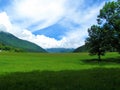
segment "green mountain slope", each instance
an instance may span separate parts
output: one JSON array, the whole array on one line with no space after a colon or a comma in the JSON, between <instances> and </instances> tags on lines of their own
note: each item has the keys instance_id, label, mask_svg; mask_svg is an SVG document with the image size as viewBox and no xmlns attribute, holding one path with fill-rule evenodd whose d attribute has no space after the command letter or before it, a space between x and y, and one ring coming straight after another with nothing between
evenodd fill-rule
<instances>
[{"instance_id":1,"label":"green mountain slope","mask_svg":"<svg viewBox=\"0 0 120 90\"><path fill-rule=\"evenodd\" d=\"M6 45L2 43L0 43L0 52L1 50L6 51L19 52L24 52L24 50L19 48L14 47L7 45Z\"/></svg>"},{"instance_id":2,"label":"green mountain slope","mask_svg":"<svg viewBox=\"0 0 120 90\"><path fill-rule=\"evenodd\" d=\"M88 48L84 45L82 46L81 46L74 50L73 52L77 53L78 52L87 52L88 50Z\"/></svg>"},{"instance_id":3,"label":"green mountain slope","mask_svg":"<svg viewBox=\"0 0 120 90\"><path fill-rule=\"evenodd\" d=\"M84 46L81 46L77 48L73 51L74 53L83 52L88 52L90 48L86 47L88 46L82 45ZM111 47L110 49L106 51L110 52L116 52L116 49L112 48Z\"/></svg>"},{"instance_id":4,"label":"green mountain slope","mask_svg":"<svg viewBox=\"0 0 120 90\"><path fill-rule=\"evenodd\" d=\"M46 52L44 49L37 45L28 41L24 40L22 40L9 33L4 32L0 32L0 43L2 43L6 45L13 46L11 47L19 48L25 51L32 52Z\"/></svg>"}]
</instances>

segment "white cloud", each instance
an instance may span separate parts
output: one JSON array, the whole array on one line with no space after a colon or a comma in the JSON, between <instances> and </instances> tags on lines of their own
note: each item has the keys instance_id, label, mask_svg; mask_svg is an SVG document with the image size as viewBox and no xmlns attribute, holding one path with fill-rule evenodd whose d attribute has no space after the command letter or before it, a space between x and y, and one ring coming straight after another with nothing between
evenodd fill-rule
<instances>
[{"instance_id":1,"label":"white cloud","mask_svg":"<svg viewBox=\"0 0 120 90\"><path fill-rule=\"evenodd\" d=\"M65 12L64 7L65 7L64 5L66 0L14 0L12 5L7 8L7 13L9 14L12 21L18 21L18 23L17 24L21 26L22 24L22 27L27 28L34 25L36 27L31 27L32 31L41 29L42 28L46 27L55 23L63 17Z\"/></svg>"},{"instance_id":2,"label":"white cloud","mask_svg":"<svg viewBox=\"0 0 120 90\"><path fill-rule=\"evenodd\" d=\"M1 12L3 13L0 13L0 26L1 30L5 31L8 30L9 31L12 27L11 28L11 23L9 22L9 18L5 12Z\"/></svg>"},{"instance_id":3,"label":"white cloud","mask_svg":"<svg viewBox=\"0 0 120 90\"><path fill-rule=\"evenodd\" d=\"M0 25L4 25L6 28L7 29L3 29L1 30L9 32L22 39L30 41L35 43L43 47L44 48L50 48L57 47L66 48L70 48L77 47L78 46L78 42L79 40L79 44L83 44L83 41L80 40L82 40L81 37L79 39L77 35L79 32L79 29L77 33L71 32L71 34L66 35L68 36L63 37L63 39L59 40L59 41L53 38L50 38L43 35L38 35L36 36L32 34L29 30L20 28L21 27L13 26L15 25L11 23L9 19L9 18L5 12L1 12L3 13L0 13L0 17L1 17L0 19L4 19L0 22ZM85 32L81 32L79 33L84 33ZM2 28L1 26L0 29ZM3 21L5 22L2 22Z\"/></svg>"},{"instance_id":4,"label":"white cloud","mask_svg":"<svg viewBox=\"0 0 120 90\"><path fill-rule=\"evenodd\" d=\"M84 0L79 1L80 3L79 2L78 4L78 0L73 1L73 0L31 0L14 0L13 3L13 4L6 8L6 12L4 12L0 13L0 25L2 25L0 28L5 28L2 26L5 26L7 31L22 39L30 41L35 43L39 45L44 48L53 48L57 47L62 48L75 48L79 46L84 44L85 37L87 36L87 29L92 25L96 23L96 18L95 18L99 12L99 9L103 6L103 2L100 6L94 6L85 10L81 12L81 10L77 10L79 6L80 5L84 4ZM30 32L32 31L46 27L51 25L54 24L60 20L62 21L58 22L64 26L69 27L67 28L71 30L70 31L65 33L67 34L61 38L63 39L60 40L57 40L53 38L48 37L43 35L34 35ZM81 25L78 27L77 28L72 26L70 22L77 24ZM33 30L29 30L26 28L29 28ZM30 27L30 26L34 26L35 27ZM65 17L64 18L64 19L61 18ZM71 3L70 5L68 4Z\"/></svg>"},{"instance_id":5,"label":"white cloud","mask_svg":"<svg viewBox=\"0 0 120 90\"><path fill-rule=\"evenodd\" d=\"M54 47L58 48L56 47L61 48L72 48L77 47L82 44L84 44L84 41L83 36L82 35L87 35L86 34L85 32L81 32L78 30L79 31L75 33L75 32L72 33L72 37L70 33L70 36L69 34L65 37L64 37L60 40L55 40L57 39L47 37L43 35L36 35L38 36L33 35L30 31L26 30L24 30L21 34L24 36L20 37L26 40L31 41L43 47L44 48L56 48ZM80 35L78 39L78 35L75 34L77 34L80 33L82 34L81 37Z\"/></svg>"}]
</instances>

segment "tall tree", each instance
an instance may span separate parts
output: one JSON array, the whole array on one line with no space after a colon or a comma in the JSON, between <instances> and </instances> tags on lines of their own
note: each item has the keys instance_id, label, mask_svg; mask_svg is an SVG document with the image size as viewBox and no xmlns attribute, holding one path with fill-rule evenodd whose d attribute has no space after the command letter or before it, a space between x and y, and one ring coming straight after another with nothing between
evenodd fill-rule
<instances>
[{"instance_id":1,"label":"tall tree","mask_svg":"<svg viewBox=\"0 0 120 90\"><path fill-rule=\"evenodd\" d=\"M89 29L88 30L89 36L86 40L86 44L89 48L89 51L91 55L95 55L97 54L100 62L101 60L101 55L104 55L106 51L113 49L116 49L119 53L120 51L120 0L116 1L115 3L115 1L106 3L102 9L100 10L100 14L99 14L97 19L98 23L98 25L94 25Z\"/></svg>"},{"instance_id":2,"label":"tall tree","mask_svg":"<svg viewBox=\"0 0 120 90\"><path fill-rule=\"evenodd\" d=\"M104 29L105 30L107 31L108 35L107 36L108 40L105 42L110 45L111 45L111 47L115 48L119 53L120 51L120 0L119 0L115 2L113 1L114 2L109 2L105 4L105 5L100 11L100 13L97 20L98 20L98 24L102 26Z\"/></svg>"},{"instance_id":3,"label":"tall tree","mask_svg":"<svg viewBox=\"0 0 120 90\"><path fill-rule=\"evenodd\" d=\"M98 60L101 61L101 55L104 55L105 53L106 48L104 40L105 36L105 34L103 30L100 26L95 25L91 26L90 30L89 28L88 30L89 36L86 40L85 42L87 47L89 48L90 55L98 55Z\"/></svg>"}]
</instances>

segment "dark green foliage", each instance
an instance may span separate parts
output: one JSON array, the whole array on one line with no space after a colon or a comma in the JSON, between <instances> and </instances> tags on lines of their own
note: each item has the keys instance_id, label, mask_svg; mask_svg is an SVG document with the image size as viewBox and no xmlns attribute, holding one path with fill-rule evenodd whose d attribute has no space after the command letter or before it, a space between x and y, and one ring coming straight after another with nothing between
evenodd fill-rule
<instances>
[{"instance_id":1,"label":"dark green foliage","mask_svg":"<svg viewBox=\"0 0 120 90\"><path fill-rule=\"evenodd\" d=\"M22 49L17 48L10 46L6 45L2 43L0 43L0 50L2 51L6 51L19 52L26 52Z\"/></svg>"},{"instance_id":2,"label":"dark green foliage","mask_svg":"<svg viewBox=\"0 0 120 90\"><path fill-rule=\"evenodd\" d=\"M89 36L86 40L85 45L86 43L87 48L89 48L90 55L98 55L99 61L101 61L101 57L100 56L105 54L106 48L104 40L105 38L105 34L101 27L95 25L91 26L90 30L89 28L88 30Z\"/></svg>"},{"instance_id":3,"label":"dark green foliage","mask_svg":"<svg viewBox=\"0 0 120 90\"><path fill-rule=\"evenodd\" d=\"M90 54L92 55L96 55L97 54L100 61L100 56L105 54L106 51L116 51L120 52L120 3L119 1L113 2L115 1L106 3L104 7L100 10L100 14L98 16L98 20L97 18L98 24L99 25L94 25L88 30L89 36L86 40L86 45L88 46Z\"/></svg>"},{"instance_id":4,"label":"dark green foliage","mask_svg":"<svg viewBox=\"0 0 120 90\"><path fill-rule=\"evenodd\" d=\"M46 52L46 51L37 45L33 43L23 40L20 39L16 37L9 33L4 32L0 32L0 43L2 43L8 46L10 46L16 48L18 48L14 51L20 51L18 49L26 51L33 52Z\"/></svg>"},{"instance_id":5,"label":"dark green foliage","mask_svg":"<svg viewBox=\"0 0 120 90\"><path fill-rule=\"evenodd\" d=\"M52 71L45 71L41 72L37 71L29 72L13 73L5 75L0 76L0 90L120 90L120 73L120 69L104 69L97 68L99 69L80 70L74 71L73 70L67 71L56 71L58 72Z\"/></svg>"},{"instance_id":6,"label":"dark green foliage","mask_svg":"<svg viewBox=\"0 0 120 90\"><path fill-rule=\"evenodd\" d=\"M114 2L109 2L105 4L105 5L100 11L100 13L98 17L98 22L104 29L104 31L105 29L107 33L106 37L107 39L106 43L110 45L111 47L115 49L119 52L120 52L120 4L119 0L115 2L113 1Z\"/></svg>"}]
</instances>

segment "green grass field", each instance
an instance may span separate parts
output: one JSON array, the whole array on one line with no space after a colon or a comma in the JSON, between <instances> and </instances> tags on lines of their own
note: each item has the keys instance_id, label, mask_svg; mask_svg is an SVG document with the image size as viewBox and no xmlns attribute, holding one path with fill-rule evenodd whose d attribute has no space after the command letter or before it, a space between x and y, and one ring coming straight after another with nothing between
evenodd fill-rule
<instances>
[{"instance_id":1,"label":"green grass field","mask_svg":"<svg viewBox=\"0 0 120 90\"><path fill-rule=\"evenodd\" d=\"M53 54L45 53L47 54L41 53L15 53L1 52L0 55L0 90L120 90L120 55L117 53L109 53L102 57L102 62L98 62L97 60L97 56L89 56L88 53L71 53L57 54Z\"/></svg>"}]
</instances>

